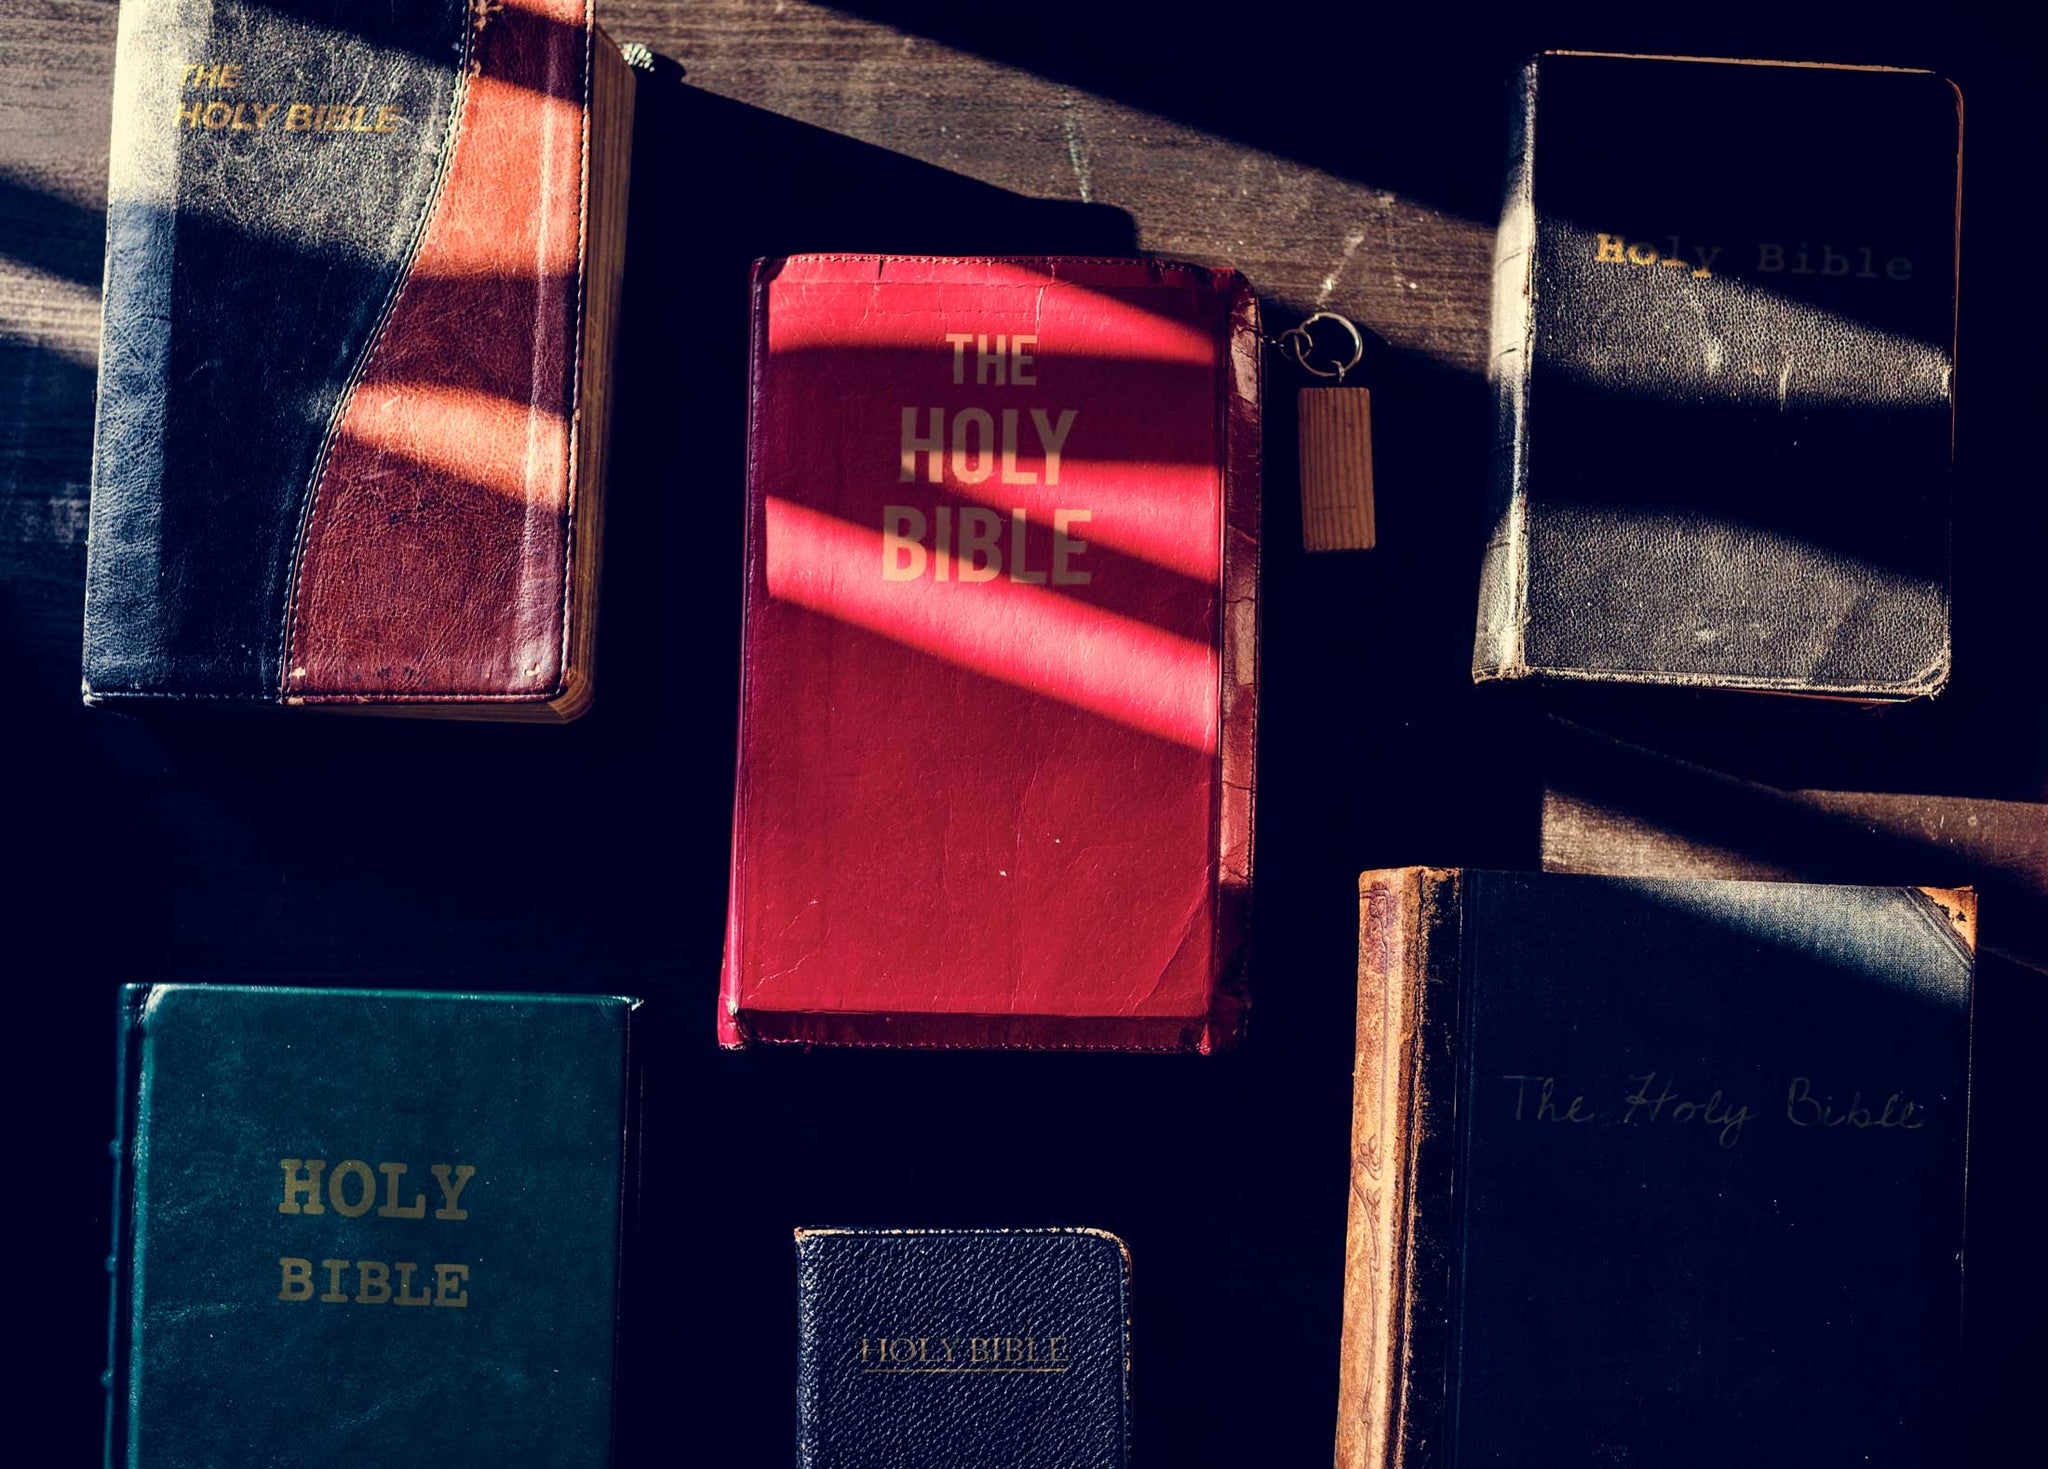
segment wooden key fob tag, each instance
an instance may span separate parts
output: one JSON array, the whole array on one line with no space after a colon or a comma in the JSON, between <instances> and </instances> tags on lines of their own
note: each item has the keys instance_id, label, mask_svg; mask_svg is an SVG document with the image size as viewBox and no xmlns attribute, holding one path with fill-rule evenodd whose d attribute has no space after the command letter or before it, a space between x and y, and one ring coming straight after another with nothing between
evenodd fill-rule
<instances>
[{"instance_id":1,"label":"wooden key fob tag","mask_svg":"<svg viewBox=\"0 0 2048 1469\"><path fill-rule=\"evenodd\" d=\"M1318 312L1275 339L1306 373L1332 382L1330 386L1302 386L1296 393L1303 544L1307 551L1371 549L1375 541L1370 394L1363 386L1344 386L1345 375L1358 367L1364 355L1364 337L1353 323L1335 313ZM1336 353L1325 353L1317 346L1312 329L1324 322L1334 323L1348 339Z\"/></svg>"}]
</instances>

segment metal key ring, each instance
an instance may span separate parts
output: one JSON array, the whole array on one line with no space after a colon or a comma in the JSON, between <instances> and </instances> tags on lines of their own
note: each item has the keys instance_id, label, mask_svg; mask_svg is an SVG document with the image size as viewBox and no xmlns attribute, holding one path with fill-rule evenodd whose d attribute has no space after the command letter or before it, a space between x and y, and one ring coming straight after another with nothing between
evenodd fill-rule
<instances>
[{"instance_id":1,"label":"metal key ring","mask_svg":"<svg viewBox=\"0 0 2048 1469\"><path fill-rule=\"evenodd\" d=\"M1302 369L1319 378L1332 378L1341 383L1346 374L1361 363L1365 350L1365 343L1359 327L1338 313L1320 311L1311 315L1298 325L1282 331L1275 344L1284 345ZM1309 353L1316 348L1310 328L1320 321L1336 322L1350 338L1352 349L1349 357L1329 368L1317 367L1309 361Z\"/></svg>"}]
</instances>

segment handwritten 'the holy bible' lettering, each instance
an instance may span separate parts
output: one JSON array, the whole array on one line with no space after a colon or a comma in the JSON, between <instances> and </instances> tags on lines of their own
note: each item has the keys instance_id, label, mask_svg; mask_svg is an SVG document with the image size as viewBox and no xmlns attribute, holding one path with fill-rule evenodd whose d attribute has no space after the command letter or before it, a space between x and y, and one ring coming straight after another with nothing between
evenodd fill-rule
<instances>
[{"instance_id":1,"label":"handwritten 'the holy bible' lettering","mask_svg":"<svg viewBox=\"0 0 2048 1469\"><path fill-rule=\"evenodd\" d=\"M1866 1104L1860 1091L1853 1092L1847 1105L1840 1105L1835 1097L1816 1094L1811 1078L1801 1075L1793 1078L1787 1088L1786 1117L1795 1126L1803 1128L1849 1128L1860 1131L1873 1129L1917 1131L1925 1127L1925 1109L1897 1092L1891 1092L1876 1111Z\"/></svg>"},{"instance_id":2,"label":"handwritten 'the holy bible' lettering","mask_svg":"<svg viewBox=\"0 0 2048 1469\"><path fill-rule=\"evenodd\" d=\"M1574 1123L1594 1121L1597 1115L1588 1105L1584 1094L1575 1094L1566 1102L1560 1102L1556 1077L1521 1074L1509 1074L1502 1079L1516 1084L1514 1115L1516 1122L1524 1120L1525 1112L1539 1121Z\"/></svg>"},{"instance_id":3,"label":"handwritten 'the holy bible' lettering","mask_svg":"<svg viewBox=\"0 0 2048 1469\"><path fill-rule=\"evenodd\" d=\"M1715 1086L1702 1097L1699 1090L1681 1089L1674 1078L1649 1071L1629 1076L1632 1087L1613 1111L1595 1105L1584 1093L1568 1091L1557 1076L1511 1073L1500 1078L1513 1088L1512 1118L1516 1123L1604 1123L1641 1127L1663 1125L1698 1128L1715 1138L1721 1148L1735 1148L1749 1126L1771 1127L1766 1111L1729 1098L1726 1088ZM1926 1126L1927 1107L1894 1090L1880 1103L1865 1103L1863 1091L1851 1091L1845 1104L1836 1095L1819 1092L1810 1076L1792 1076L1785 1093L1784 1119L1800 1130L1918 1131Z\"/></svg>"}]
</instances>

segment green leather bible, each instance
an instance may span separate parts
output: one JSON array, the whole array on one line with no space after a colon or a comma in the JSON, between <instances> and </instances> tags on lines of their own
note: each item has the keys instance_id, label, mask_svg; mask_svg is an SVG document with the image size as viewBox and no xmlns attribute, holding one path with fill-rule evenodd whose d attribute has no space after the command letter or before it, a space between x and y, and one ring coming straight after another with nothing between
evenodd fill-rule
<instances>
[{"instance_id":1,"label":"green leather bible","mask_svg":"<svg viewBox=\"0 0 2048 1469\"><path fill-rule=\"evenodd\" d=\"M167 985L125 988L120 1009L121 1098L116 1168L107 1455L109 1469L224 1469L228 1466L416 1464L600 1469L611 1461L617 1284L628 1137L631 999Z\"/></svg>"}]
</instances>

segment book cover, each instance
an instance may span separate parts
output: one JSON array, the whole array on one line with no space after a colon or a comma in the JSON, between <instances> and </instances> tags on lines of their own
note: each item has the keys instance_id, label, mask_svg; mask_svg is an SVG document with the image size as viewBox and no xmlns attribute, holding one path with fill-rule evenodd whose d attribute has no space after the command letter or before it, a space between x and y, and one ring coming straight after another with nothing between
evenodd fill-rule
<instances>
[{"instance_id":1,"label":"book cover","mask_svg":"<svg viewBox=\"0 0 2048 1469\"><path fill-rule=\"evenodd\" d=\"M798 1465L813 1469L1127 1469L1130 1439L1130 1265L1128 1249L1114 1234L1086 1229L908 1230L804 1229L796 1233L799 1302Z\"/></svg>"},{"instance_id":2,"label":"book cover","mask_svg":"<svg viewBox=\"0 0 2048 1469\"><path fill-rule=\"evenodd\" d=\"M90 516L83 665L86 702L326 705L480 718L571 718L589 703L611 340L622 252L632 73L592 24L587 0L430 0L408 5L130 0L121 7L111 153L104 314Z\"/></svg>"},{"instance_id":3,"label":"book cover","mask_svg":"<svg viewBox=\"0 0 2048 1469\"><path fill-rule=\"evenodd\" d=\"M1965 1161L1975 904L1967 891L1401 869L1362 876L1357 1055L1337 1466L1638 1464L1683 1469L1746 1463L1946 1466L1957 1454Z\"/></svg>"},{"instance_id":4,"label":"book cover","mask_svg":"<svg viewBox=\"0 0 2048 1469\"><path fill-rule=\"evenodd\" d=\"M1497 243L1492 354L1497 440L1473 669L1477 680L1531 677L1740 688L1874 701L1933 696L1950 668L1949 541L1962 121L1960 92L1932 72L1550 52L1521 74L1505 205Z\"/></svg>"},{"instance_id":5,"label":"book cover","mask_svg":"<svg viewBox=\"0 0 2048 1469\"><path fill-rule=\"evenodd\" d=\"M1251 864L1256 691L1259 357L1255 299L1238 274L1143 260L813 256L763 262L756 270L739 753L720 1036L727 1046L752 1042L1208 1050L1232 1043L1243 1010L1239 970Z\"/></svg>"},{"instance_id":6,"label":"book cover","mask_svg":"<svg viewBox=\"0 0 2048 1469\"><path fill-rule=\"evenodd\" d=\"M165 985L127 987L121 1001L120 1135L117 1140L107 1455L108 1469L217 1469L221 1465L504 1464L600 1469L611 1461L617 1282L629 1112L630 999Z\"/></svg>"}]
</instances>

